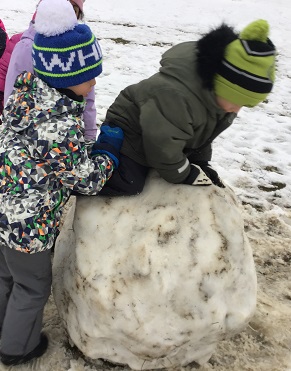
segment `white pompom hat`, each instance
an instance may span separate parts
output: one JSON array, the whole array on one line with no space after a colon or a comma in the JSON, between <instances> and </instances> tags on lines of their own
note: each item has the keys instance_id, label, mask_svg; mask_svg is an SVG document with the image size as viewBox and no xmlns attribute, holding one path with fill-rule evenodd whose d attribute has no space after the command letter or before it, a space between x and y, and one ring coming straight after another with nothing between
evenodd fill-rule
<instances>
[{"instance_id":1,"label":"white pompom hat","mask_svg":"<svg viewBox=\"0 0 291 371\"><path fill-rule=\"evenodd\" d=\"M98 76L102 71L102 54L101 49L97 40L88 26L84 24L79 24L72 6L68 0L42 0L38 6L35 22L36 35L35 35L32 54L34 69L37 75L51 86L58 88L64 88L77 85L90 80Z\"/></svg>"}]
</instances>

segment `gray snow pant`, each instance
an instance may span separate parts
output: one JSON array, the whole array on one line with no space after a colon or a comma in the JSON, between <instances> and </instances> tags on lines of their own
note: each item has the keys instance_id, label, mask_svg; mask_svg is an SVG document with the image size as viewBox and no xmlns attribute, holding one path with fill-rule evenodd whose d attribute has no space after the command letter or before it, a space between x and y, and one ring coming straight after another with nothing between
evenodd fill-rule
<instances>
[{"instance_id":1,"label":"gray snow pant","mask_svg":"<svg viewBox=\"0 0 291 371\"><path fill-rule=\"evenodd\" d=\"M39 343L42 326L43 312L45 305L51 292L52 273L51 260L51 251L49 250L33 254L28 254L17 251L2 244L0 246L0 320L1 338L0 349L2 353L9 355L25 355L32 351Z\"/></svg>"}]
</instances>

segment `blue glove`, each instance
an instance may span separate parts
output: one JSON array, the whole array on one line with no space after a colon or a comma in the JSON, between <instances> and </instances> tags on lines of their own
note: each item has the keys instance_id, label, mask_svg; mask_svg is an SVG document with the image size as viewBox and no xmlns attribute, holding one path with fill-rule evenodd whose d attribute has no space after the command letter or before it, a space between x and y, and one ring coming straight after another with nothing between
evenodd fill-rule
<instances>
[{"instance_id":1,"label":"blue glove","mask_svg":"<svg viewBox=\"0 0 291 371\"><path fill-rule=\"evenodd\" d=\"M101 127L101 131L95 143L92 148L91 156L97 155L103 153L107 154L113 161L117 168L119 164L119 153L122 146L124 135L122 129L118 127L112 127L103 124Z\"/></svg>"},{"instance_id":2,"label":"blue glove","mask_svg":"<svg viewBox=\"0 0 291 371\"><path fill-rule=\"evenodd\" d=\"M124 135L122 129L118 127L112 127L108 125L103 124L101 127L101 131L97 139L97 144L106 143L112 145L119 153L122 146Z\"/></svg>"}]
</instances>

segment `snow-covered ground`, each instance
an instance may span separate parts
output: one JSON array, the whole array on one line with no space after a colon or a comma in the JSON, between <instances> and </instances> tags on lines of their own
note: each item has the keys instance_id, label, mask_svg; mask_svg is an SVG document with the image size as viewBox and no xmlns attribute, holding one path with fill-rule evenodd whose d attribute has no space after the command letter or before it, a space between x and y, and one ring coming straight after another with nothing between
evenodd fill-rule
<instances>
[{"instance_id":1,"label":"snow-covered ground","mask_svg":"<svg viewBox=\"0 0 291 371\"><path fill-rule=\"evenodd\" d=\"M252 246L257 270L259 287L257 311L247 330L228 341L221 342L209 363L199 370L229 370L240 371L247 370L282 371L291 370L291 275L290 271L291 253L291 81L291 2L287 0L259 0L255 1L241 0L150 0L143 2L128 0L119 1L113 0L99 1L87 0L85 4L85 21L92 29L100 41L104 56L103 74L97 78L96 95L98 114L98 123L102 122L107 109L121 89L146 77L157 71L161 54L175 43L197 39L200 35L224 21L239 30L255 19L262 18L269 21L271 29L270 37L278 50L276 84L267 101L252 109L241 109L235 123L214 142L213 165L227 184L232 187L242 204L242 211L245 221L245 228ZM93 371L115 368L104 361L91 362L85 359L77 349L71 348L51 297L46 309L44 326L51 340L49 350L43 358L30 365L15 367L15 370ZM19 0L2 1L0 5L0 15L10 36L26 29L38 0L26 2ZM186 370L194 369L196 365L189 365ZM8 369L0 365L0 371ZM114 369L128 369L119 366Z\"/></svg>"}]
</instances>

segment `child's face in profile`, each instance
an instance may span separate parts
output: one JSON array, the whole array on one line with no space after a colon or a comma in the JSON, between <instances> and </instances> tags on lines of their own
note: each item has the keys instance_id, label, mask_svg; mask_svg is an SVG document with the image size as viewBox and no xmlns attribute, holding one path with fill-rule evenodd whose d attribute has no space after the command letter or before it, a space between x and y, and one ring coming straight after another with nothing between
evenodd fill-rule
<instances>
[{"instance_id":1,"label":"child's face in profile","mask_svg":"<svg viewBox=\"0 0 291 371\"><path fill-rule=\"evenodd\" d=\"M232 113L230 112L237 113L238 113L241 108L241 106L235 104L221 97L217 96L216 99L217 103L221 109L222 108L225 112L227 112Z\"/></svg>"},{"instance_id":2,"label":"child's face in profile","mask_svg":"<svg viewBox=\"0 0 291 371\"><path fill-rule=\"evenodd\" d=\"M81 84L69 87L67 88L73 91L76 95L86 97L92 89L96 83L96 79L95 78Z\"/></svg>"}]
</instances>

